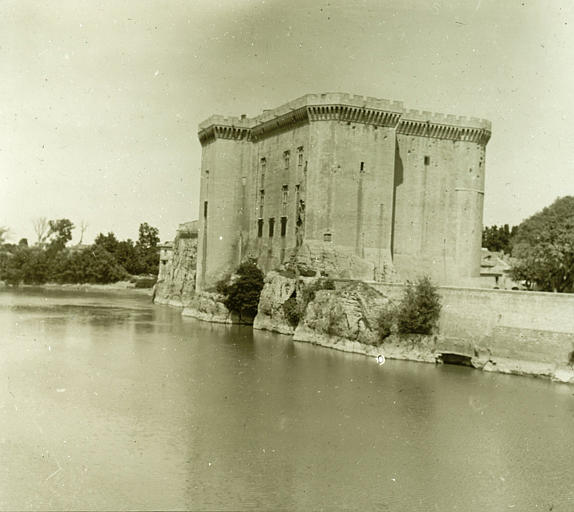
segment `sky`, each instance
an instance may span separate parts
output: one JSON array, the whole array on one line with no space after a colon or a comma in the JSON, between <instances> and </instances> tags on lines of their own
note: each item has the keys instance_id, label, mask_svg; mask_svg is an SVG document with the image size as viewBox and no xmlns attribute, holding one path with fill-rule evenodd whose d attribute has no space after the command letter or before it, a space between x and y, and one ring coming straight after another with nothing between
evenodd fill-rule
<instances>
[{"instance_id":1,"label":"sky","mask_svg":"<svg viewBox=\"0 0 574 512\"><path fill-rule=\"evenodd\" d=\"M159 228L162 241L172 239L178 224L198 217L201 146L197 138L197 125L212 114L252 116L308 93L342 92L403 101L406 107L490 119L493 135L487 147L484 224L517 224L561 196L574 194L574 3L570 0L96 0L0 0L0 226L8 227L13 242L25 237L34 242L33 219L69 218L78 227L82 221L88 225L83 242L89 242L99 233L112 231L121 239L137 239L139 223L146 222Z\"/></svg>"}]
</instances>

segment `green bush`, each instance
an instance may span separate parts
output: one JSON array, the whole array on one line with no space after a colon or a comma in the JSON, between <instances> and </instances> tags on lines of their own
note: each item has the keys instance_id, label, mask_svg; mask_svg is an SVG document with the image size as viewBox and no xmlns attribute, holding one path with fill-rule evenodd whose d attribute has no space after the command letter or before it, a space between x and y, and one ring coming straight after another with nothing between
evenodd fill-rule
<instances>
[{"instance_id":1,"label":"green bush","mask_svg":"<svg viewBox=\"0 0 574 512\"><path fill-rule=\"evenodd\" d=\"M237 277L226 285L220 282L216 286L218 290L220 289L225 291L224 305L231 311L239 314L240 318L244 316L253 318L257 314L259 299L264 283L264 275L253 260L248 260L240 265L236 271Z\"/></svg>"},{"instance_id":2,"label":"green bush","mask_svg":"<svg viewBox=\"0 0 574 512\"><path fill-rule=\"evenodd\" d=\"M296 327L300 321L301 313L297 300L295 296L291 296L282 306L285 317L292 327Z\"/></svg>"},{"instance_id":3,"label":"green bush","mask_svg":"<svg viewBox=\"0 0 574 512\"><path fill-rule=\"evenodd\" d=\"M396 329L397 313L396 308L389 304L387 304L383 309L379 315L377 325L379 337L380 341L382 342L393 333Z\"/></svg>"},{"instance_id":4,"label":"green bush","mask_svg":"<svg viewBox=\"0 0 574 512\"><path fill-rule=\"evenodd\" d=\"M215 285L215 291L220 294L226 296L228 293L229 283L231 278L231 274L225 274L224 277L219 280Z\"/></svg>"},{"instance_id":5,"label":"green bush","mask_svg":"<svg viewBox=\"0 0 574 512\"><path fill-rule=\"evenodd\" d=\"M440 315L441 308L440 297L436 288L428 277L422 277L415 284L408 282L403 297L398 307L397 316L397 329L400 334L431 334L437 325Z\"/></svg>"}]
</instances>

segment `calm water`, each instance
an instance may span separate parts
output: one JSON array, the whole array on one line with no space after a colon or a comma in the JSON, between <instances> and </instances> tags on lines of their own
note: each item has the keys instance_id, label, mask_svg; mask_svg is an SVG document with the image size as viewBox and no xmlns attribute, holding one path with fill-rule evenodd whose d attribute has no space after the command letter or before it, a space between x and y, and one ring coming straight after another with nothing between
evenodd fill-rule
<instances>
[{"instance_id":1,"label":"calm water","mask_svg":"<svg viewBox=\"0 0 574 512\"><path fill-rule=\"evenodd\" d=\"M466 368L391 361L379 368L374 360L290 341L287 337L181 318L179 311L149 304L147 296L48 291L0 292L0 510L184 509L199 510L331 510L430 511L574 510L574 387L535 379L483 373Z\"/></svg>"}]
</instances>

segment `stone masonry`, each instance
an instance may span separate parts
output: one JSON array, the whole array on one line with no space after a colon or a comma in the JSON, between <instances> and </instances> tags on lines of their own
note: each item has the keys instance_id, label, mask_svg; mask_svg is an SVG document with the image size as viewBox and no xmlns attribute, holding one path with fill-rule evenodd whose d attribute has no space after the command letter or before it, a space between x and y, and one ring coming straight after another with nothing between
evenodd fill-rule
<instances>
[{"instance_id":1,"label":"stone masonry","mask_svg":"<svg viewBox=\"0 0 574 512\"><path fill-rule=\"evenodd\" d=\"M485 169L485 149L491 134L491 124L485 120L409 110L401 102L337 93L307 95L253 118L212 116L198 126L202 149L196 290L208 288L247 257L253 257L266 272L286 261L304 245L323 246L326 254L332 251L358 258L371 268L373 276L384 276L390 271L407 280L428 273L437 283L457 285L479 276Z\"/></svg>"}]
</instances>

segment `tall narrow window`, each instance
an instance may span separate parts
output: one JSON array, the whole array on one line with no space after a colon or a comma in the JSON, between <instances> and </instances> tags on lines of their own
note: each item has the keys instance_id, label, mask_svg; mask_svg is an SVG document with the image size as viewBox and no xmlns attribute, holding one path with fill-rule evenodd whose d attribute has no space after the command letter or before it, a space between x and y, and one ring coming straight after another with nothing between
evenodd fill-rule
<instances>
[{"instance_id":1,"label":"tall narrow window","mask_svg":"<svg viewBox=\"0 0 574 512\"><path fill-rule=\"evenodd\" d=\"M426 166L430 165L430 156L425 156L424 159L424 165Z\"/></svg>"},{"instance_id":2,"label":"tall narrow window","mask_svg":"<svg viewBox=\"0 0 574 512\"><path fill-rule=\"evenodd\" d=\"M208 206L208 201L204 201L204 218L207 218Z\"/></svg>"},{"instance_id":3,"label":"tall narrow window","mask_svg":"<svg viewBox=\"0 0 574 512\"><path fill-rule=\"evenodd\" d=\"M262 187L264 186L266 169L266 158L261 158L260 165L260 186Z\"/></svg>"},{"instance_id":4,"label":"tall narrow window","mask_svg":"<svg viewBox=\"0 0 574 512\"><path fill-rule=\"evenodd\" d=\"M281 219L281 237L285 237L286 236L287 218L286 216L282 216Z\"/></svg>"},{"instance_id":5,"label":"tall narrow window","mask_svg":"<svg viewBox=\"0 0 574 512\"><path fill-rule=\"evenodd\" d=\"M285 150L283 154L284 164L284 169L287 170L289 169L290 159L290 152L288 149L286 152Z\"/></svg>"},{"instance_id":6,"label":"tall narrow window","mask_svg":"<svg viewBox=\"0 0 574 512\"><path fill-rule=\"evenodd\" d=\"M297 164L298 166L302 166L303 164L303 146L299 146L297 150Z\"/></svg>"},{"instance_id":7,"label":"tall narrow window","mask_svg":"<svg viewBox=\"0 0 574 512\"><path fill-rule=\"evenodd\" d=\"M363 172L364 172L365 168L365 166L364 162L361 162L360 165L360 171Z\"/></svg>"},{"instance_id":8,"label":"tall narrow window","mask_svg":"<svg viewBox=\"0 0 574 512\"><path fill-rule=\"evenodd\" d=\"M269 221L269 237L273 237L274 233L274 228L275 218L270 218Z\"/></svg>"},{"instance_id":9,"label":"tall narrow window","mask_svg":"<svg viewBox=\"0 0 574 512\"><path fill-rule=\"evenodd\" d=\"M260 239L263 235L263 226L264 222L263 218L259 218L258 221L258 236Z\"/></svg>"},{"instance_id":10,"label":"tall narrow window","mask_svg":"<svg viewBox=\"0 0 574 512\"><path fill-rule=\"evenodd\" d=\"M265 195L265 191L262 189L261 191L260 189L259 206L259 218L263 218L264 204Z\"/></svg>"},{"instance_id":11,"label":"tall narrow window","mask_svg":"<svg viewBox=\"0 0 574 512\"><path fill-rule=\"evenodd\" d=\"M282 211L283 215L286 215L287 211L288 201L288 185L283 185L282 188Z\"/></svg>"}]
</instances>

